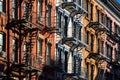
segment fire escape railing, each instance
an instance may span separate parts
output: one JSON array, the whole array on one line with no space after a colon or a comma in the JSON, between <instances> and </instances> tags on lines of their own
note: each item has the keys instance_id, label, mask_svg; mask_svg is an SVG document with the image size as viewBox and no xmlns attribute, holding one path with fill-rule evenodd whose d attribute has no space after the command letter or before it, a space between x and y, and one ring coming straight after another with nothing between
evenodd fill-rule
<instances>
[{"instance_id":1,"label":"fire escape railing","mask_svg":"<svg viewBox=\"0 0 120 80\"><path fill-rule=\"evenodd\" d=\"M65 9L71 13L69 14L73 17L78 14L83 14L87 13L87 11L75 2L65 2L61 4L61 6L64 10Z\"/></svg>"},{"instance_id":2,"label":"fire escape railing","mask_svg":"<svg viewBox=\"0 0 120 80\"><path fill-rule=\"evenodd\" d=\"M70 17L74 17L75 19L75 16L79 14L81 16L77 17L80 19L80 17L84 14L88 12L83 8L81 8L83 7L75 2L71 1L72 2L65 2L61 3L58 7L60 7L61 10L62 8L63 12L65 10L69 12L70 13ZM62 42L62 44L65 44L69 46L71 51L72 50L73 50L80 47L80 48L87 47L87 45L85 43L74 37L67 37L63 38L60 42ZM80 24L81 24L79 21L79 19L77 23Z\"/></svg>"},{"instance_id":3,"label":"fire escape railing","mask_svg":"<svg viewBox=\"0 0 120 80\"><path fill-rule=\"evenodd\" d=\"M68 37L70 38L63 38L61 42L63 43L61 44L65 44L69 46L71 51L72 50L73 50L79 47L81 48L84 47L88 47L86 46L88 45L83 42L73 37Z\"/></svg>"},{"instance_id":4,"label":"fire escape railing","mask_svg":"<svg viewBox=\"0 0 120 80\"><path fill-rule=\"evenodd\" d=\"M100 22L88 22L90 23L86 26L93 29L94 29L97 34L100 32L106 32L110 31L109 28L108 28L103 24Z\"/></svg>"}]
</instances>

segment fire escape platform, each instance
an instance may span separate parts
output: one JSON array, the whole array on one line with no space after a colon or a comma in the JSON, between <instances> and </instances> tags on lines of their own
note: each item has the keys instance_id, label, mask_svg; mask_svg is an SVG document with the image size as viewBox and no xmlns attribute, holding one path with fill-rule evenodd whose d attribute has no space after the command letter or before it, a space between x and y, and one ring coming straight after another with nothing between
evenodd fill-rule
<instances>
[{"instance_id":1,"label":"fire escape platform","mask_svg":"<svg viewBox=\"0 0 120 80\"><path fill-rule=\"evenodd\" d=\"M41 70L39 70L36 68L31 66L27 66L24 64L12 64L11 69L13 70L11 71L17 72L21 71L23 74L28 73L32 73L40 71Z\"/></svg>"},{"instance_id":2,"label":"fire escape platform","mask_svg":"<svg viewBox=\"0 0 120 80\"><path fill-rule=\"evenodd\" d=\"M65 44L70 47L71 50L75 50L74 49L79 47L80 48L87 47L87 43L86 45L85 43L81 41L76 38L72 37L68 37L70 38L63 38L62 40L62 44Z\"/></svg>"},{"instance_id":3,"label":"fire escape platform","mask_svg":"<svg viewBox=\"0 0 120 80\"><path fill-rule=\"evenodd\" d=\"M90 52L90 54L88 56L89 60L91 58L98 62L102 60L109 62L110 62L110 59L108 57L101 53L96 53Z\"/></svg>"},{"instance_id":4,"label":"fire escape platform","mask_svg":"<svg viewBox=\"0 0 120 80\"><path fill-rule=\"evenodd\" d=\"M70 15L73 17L78 14L83 14L88 12L78 4L75 2L65 2L61 4L62 8L63 9L64 9L70 12Z\"/></svg>"},{"instance_id":5,"label":"fire escape platform","mask_svg":"<svg viewBox=\"0 0 120 80\"><path fill-rule=\"evenodd\" d=\"M99 22L89 22L89 25L88 23L87 27L92 28L97 32L95 33L98 33L102 31L103 32L108 32L109 30L105 25Z\"/></svg>"},{"instance_id":6,"label":"fire escape platform","mask_svg":"<svg viewBox=\"0 0 120 80\"><path fill-rule=\"evenodd\" d=\"M114 41L120 43L120 35L116 33L110 32L106 34Z\"/></svg>"}]
</instances>

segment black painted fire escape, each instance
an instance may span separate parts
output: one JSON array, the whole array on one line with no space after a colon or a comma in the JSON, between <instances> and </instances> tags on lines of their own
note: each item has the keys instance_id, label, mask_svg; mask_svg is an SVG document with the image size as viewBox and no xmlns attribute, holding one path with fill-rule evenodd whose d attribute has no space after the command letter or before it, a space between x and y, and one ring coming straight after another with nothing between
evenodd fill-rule
<instances>
[{"instance_id":1,"label":"black painted fire escape","mask_svg":"<svg viewBox=\"0 0 120 80\"><path fill-rule=\"evenodd\" d=\"M8 66L9 70L8 68L9 72L9 76L7 77L16 77L20 79L18 80L20 80L28 76L29 74L29 80L31 80L31 77L32 75L37 73L37 71L40 71L34 67L32 67L32 46L33 44L32 39L35 33L36 35L37 33L37 32L42 30L42 28L37 25L33 23L32 22L32 8L33 2L32 0L28 0L27 6L28 12L28 18L26 19L23 18L22 20L21 16L19 20L18 18L16 21L16 19L11 21L11 23L10 21L8 25L10 26L6 26L7 31L8 30L11 30L13 33L18 35L19 37L20 43L21 41L19 48L22 46L21 43L24 42L24 38L28 37L29 39L30 40L26 41L28 50L27 54L28 53L27 61L29 62L27 64L23 63L21 59L22 59L22 56L21 54L22 52L20 48L19 59L19 63L14 63L10 61L9 62L9 68ZM36 26L37 27L32 27L32 25ZM20 12L21 14L21 10L20 8ZM21 2L20 5L21 7Z\"/></svg>"}]
</instances>

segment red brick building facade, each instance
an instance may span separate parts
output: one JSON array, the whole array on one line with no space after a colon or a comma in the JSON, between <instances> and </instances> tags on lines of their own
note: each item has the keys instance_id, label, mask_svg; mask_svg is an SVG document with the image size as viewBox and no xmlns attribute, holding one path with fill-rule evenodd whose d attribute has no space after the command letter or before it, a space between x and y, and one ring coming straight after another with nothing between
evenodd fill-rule
<instances>
[{"instance_id":1,"label":"red brick building facade","mask_svg":"<svg viewBox=\"0 0 120 80\"><path fill-rule=\"evenodd\" d=\"M54 61L55 57L54 53L55 47L54 40L55 24L54 18L55 11L54 0L0 0L0 79L9 80L7 79L24 80L49 80L54 80L54 77L55 73L53 69L54 69ZM51 73L52 75L52 76L50 75Z\"/></svg>"}]
</instances>

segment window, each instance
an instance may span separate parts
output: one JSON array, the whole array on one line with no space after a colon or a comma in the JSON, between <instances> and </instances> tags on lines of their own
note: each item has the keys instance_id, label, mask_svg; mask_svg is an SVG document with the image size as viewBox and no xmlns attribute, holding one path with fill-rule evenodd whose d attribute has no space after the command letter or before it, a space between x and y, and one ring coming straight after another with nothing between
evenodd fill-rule
<instances>
[{"instance_id":1,"label":"window","mask_svg":"<svg viewBox=\"0 0 120 80\"><path fill-rule=\"evenodd\" d=\"M12 0L12 15L13 19L17 19L17 0Z\"/></svg>"},{"instance_id":2,"label":"window","mask_svg":"<svg viewBox=\"0 0 120 80\"><path fill-rule=\"evenodd\" d=\"M86 76L88 79L89 80L89 73L90 75L89 67L89 63L86 63L87 72L87 76Z\"/></svg>"},{"instance_id":3,"label":"window","mask_svg":"<svg viewBox=\"0 0 120 80\"><path fill-rule=\"evenodd\" d=\"M62 63L62 49L58 48L58 63L61 67Z\"/></svg>"},{"instance_id":4,"label":"window","mask_svg":"<svg viewBox=\"0 0 120 80\"><path fill-rule=\"evenodd\" d=\"M106 17L106 25L110 30L111 32L112 28L112 20L108 17Z\"/></svg>"},{"instance_id":5,"label":"window","mask_svg":"<svg viewBox=\"0 0 120 80\"><path fill-rule=\"evenodd\" d=\"M95 35L91 34L91 45L90 43L91 47L91 51L93 51L94 43L94 36Z\"/></svg>"},{"instance_id":6,"label":"window","mask_svg":"<svg viewBox=\"0 0 120 80\"><path fill-rule=\"evenodd\" d=\"M105 14L101 13L101 23L105 24L104 23L104 15Z\"/></svg>"},{"instance_id":7,"label":"window","mask_svg":"<svg viewBox=\"0 0 120 80\"><path fill-rule=\"evenodd\" d=\"M112 61L112 52L113 48L109 45L106 43L106 53L107 57L109 57Z\"/></svg>"},{"instance_id":8,"label":"window","mask_svg":"<svg viewBox=\"0 0 120 80\"><path fill-rule=\"evenodd\" d=\"M61 17L62 13L61 12L57 12L56 21L56 25L59 33L60 31L61 33L61 23L62 25L61 21Z\"/></svg>"},{"instance_id":9,"label":"window","mask_svg":"<svg viewBox=\"0 0 120 80\"><path fill-rule=\"evenodd\" d=\"M65 22L64 31L64 37L67 37L68 29L68 17L67 16L63 17L65 18Z\"/></svg>"},{"instance_id":10,"label":"window","mask_svg":"<svg viewBox=\"0 0 120 80\"><path fill-rule=\"evenodd\" d=\"M1 33L0 34L0 51L5 51L5 46L6 48L5 44L6 46L6 38L5 34Z\"/></svg>"},{"instance_id":11,"label":"window","mask_svg":"<svg viewBox=\"0 0 120 80\"><path fill-rule=\"evenodd\" d=\"M75 55L74 58L74 73L77 74L81 74L81 61L82 59L78 56Z\"/></svg>"},{"instance_id":12,"label":"window","mask_svg":"<svg viewBox=\"0 0 120 80\"><path fill-rule=\"evenodd\" d=\"M0 12L3 12L3 1L0 1Z\"/></svg>"},{"instance_id":13,"label":"window","mask_svg":"<svg viewBox=\"0 0 120 80\"><path fill-rule=\"evenodd\" d=\"M93 20L93 4L91 3L87 0L86 1L86 9L88 13L87 12L87 17L91 20Z\"/></svg>"},{"instance_id":14,"label":"window","mask_svg":"<svg viewBox=\"0 0 120 80\"><path fill-rule=\"evenodd\" d=\"M43 40L42 39L38 39L37 49L38 55L38 56L42 56L42 44Z\"/></svg>"},{"instance_id":15,"label":"window","mask_svg":"<svg viewBox=\"0 0 120 80\"><path fill-rule=\"evenodd\" d=\"M118 61L120 61L120 50L117 51L115 48L115 59Z\"/></svg>"},{"instance_id":16,"label":"window","mask_svg":"<svg viewBox=\"0 0 120 80\"><path fill-rule=\"evenodd\" d=\"M94 65L91 65L91 79L89 80L93 80L94 72Z\"/></svg>"},{"instance_id":17,"label":"window","mask_svg":"<svg viewBox=\"0 0 120 80\"><path fill-rule=\"evenodd\" d=\"M15 37L12 41L12 59L14 62L18 62L18 42L16 38Z\"/></svg>"},{"instance_id":18,"label":"window","mask_svg":"<svg viewBox=\"0 0 120 80\"><path fill-rule=\"evenodd\" d=\"M28 50L26 42L24 45L24 55L23 60L24 58L24 62L27 66L28 62Z\"/></svg>"},{"instance_id":19,"label":"window","mask_svg":"<svg viewBox=\"0 0 120 80\"><path fill-rule=\"evenodd\" d=\"M76 37L76 35L77 31L76 33L77 27L76 21L75 23L74 21L73 28L73 37L77 38Z\"/></svg>"},{"instance_id":20,"label":"window","mask_svg":"<svg viewBox=\"0 0 120 80\"><path fill-rule=\"evenodd\" d=\"M27 12L28 14L27 8L27 4L28 3L24 2L24 18L27 19L28 19L28 15Z\"/></svg>"},{"instance_id":21,"label":"window","mask_svg":"<svg viewBox=\"0 0 120 80\"><path fill-rule=\"evenodd\" d=\"M39 22L42 18L42 7L43 9L42 4L42 0L38 0L37 7L37 20L39 20Z\"/></svg>"},{"instance_id":22,"label":"window","mask_svg":"<svg viewBox=\"0 0 120 80\"><path fill-rule=\"evenodd\" d=\"M87 30L86 35L86 43L89 44L89 32Z\"/></svg>"},{"instance_id":23,"label":"window","mask_svg":"<svg viewBox=\"0 0 120 80\"><path fill-rule=\"evenodd\" d=\"M115 31L115 33L120 35L120 27L116 24L114 24L115 28L114 33Z\"/></svg>"},{"instance_id":24,"label":"window","mask_svg":"<svg viewBox=\"0 0 120 80\"><path fill-rule=\"evenodd\" d=\"M97 9L97 18L96 16L98 23L100 20L100 10Z\"/></svg>"},{"instance_id":25,"label":"window","mask_svg":"<svg viewBox=\"0 0 120 80\"><path fill-rule=\"evenodd\" d=\"M67 72L68 60L68 52L66 50L64 54L65 54L65 67L64 65L65 72Z\"/></svg>"},{"instance_id":26,"label":"window","mask_svg":"<svg viewBox=\"0 0 120 80\"><path fill-rule=\"evenodd\" d=\"M104 42L102 40L101 42L99 38L98 41L98 54L100 51L103 55L103 46Z\"/></svg>"},{"instance_id":27,"label":"window","mask_svg":"<svg viewBox=\"0 0 120 80\"><path fill-rule=\"evenodd\" d=\"M6 12L6 0L0 0L0 12Z\"/></svg>"},{"instance_id":28,"label":"window","mask_svg":"<svg viewBox=\"0 0 120 80\"><path fill-rule=\"evenodd\" d=\"M51 10L52 6L50 5L48 5L46 9L46 25L47 27L51 27Z\"/></svg>"},{"instance_id":29,"label":"window","mask_svg":"<svg viewBox=\"0 0 120 80\"><path fill-rule=\"evenodd\" d=\"M51 59L51 44L49 42L46 47L46 64L49 65L50 65Z\"/></svg>"},{"instance_id":30,"label":"window","mask_svg":"<svg viewBox=\"0 0 120 80\"><path fill-rule=\"evenodd\" d=\"M90 20L93 20L93 4L90 4Z\"/></svg>"}]
</instances>

